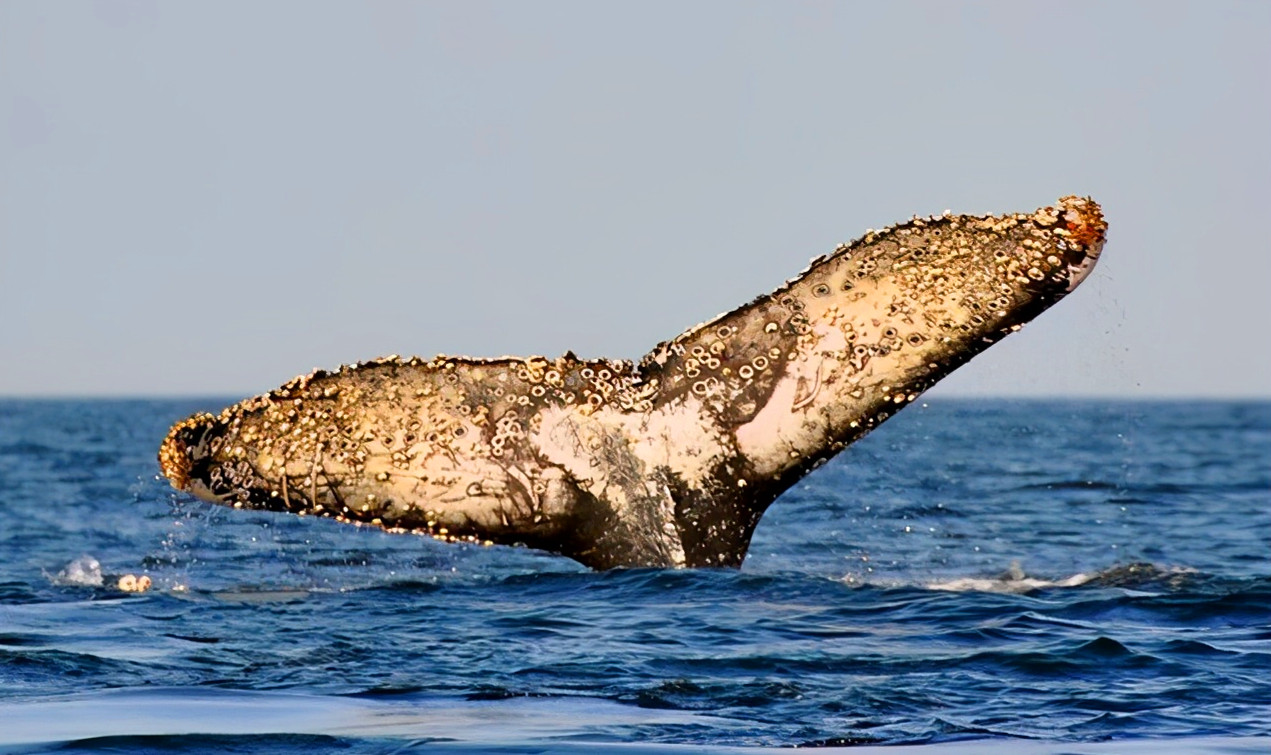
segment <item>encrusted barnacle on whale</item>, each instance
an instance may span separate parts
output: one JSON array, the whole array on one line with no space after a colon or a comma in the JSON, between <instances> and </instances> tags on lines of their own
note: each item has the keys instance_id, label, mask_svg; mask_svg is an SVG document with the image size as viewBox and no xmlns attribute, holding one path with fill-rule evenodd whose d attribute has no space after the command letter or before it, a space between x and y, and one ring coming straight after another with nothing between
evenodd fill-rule
<instances>
[{"instance_id":1,"label":"encrusted barnacle on whale","mask_svg":"<svg viewBox=\"0 0 1271 755\"><path fill-rule=\"evenodd\" d=\"M176 423L160 449L160 467L174 486L216 503L321 516L457 541L526 545L566 555L596 569L623 566L740 566L755 526L769 504L798 479L894 414L945 375L1060 300L1088 275L1102 250L1106 228L1099 205L1087 198L1065 197L1054 206L1023 214L915 218L841 246L774 291L658 345L638 363L577 357L380 359L299 377L266 395Z\"/></svg>"}]
</instances>

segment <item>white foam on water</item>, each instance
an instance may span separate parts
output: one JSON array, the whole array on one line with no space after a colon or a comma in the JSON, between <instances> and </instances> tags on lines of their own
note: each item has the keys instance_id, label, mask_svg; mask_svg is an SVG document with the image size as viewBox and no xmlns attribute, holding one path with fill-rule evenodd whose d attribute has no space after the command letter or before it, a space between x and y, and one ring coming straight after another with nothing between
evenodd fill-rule
<instances>
[{"instance_id":1,"label":"white foam on water","mask_svg":"<svg viewBox=\"0 0 1271 755\"><path fill-rule=\"evenodd\" d=\"M55 575L51 577L52 583L60 585L98 587L104 585L104 578L99 560L87 554L74 559Z\"/></svg>"},{"instance_id":2,"label":"white foam on water","mask_svg":"<svg viewBox=\"0 0 1271 755\"><path fill-rule=\"evenodd\" d=\"M1074 587L1088 583L1095 575L1079 573L1063 579L1051 580L1030 577L1009 575L993 578L966 577L944 581L930 582L925 585L928 589L950 591L975 591L1018 594L1031 591L1036 589L1062 587Z\"/></svg>"}]
</instances>

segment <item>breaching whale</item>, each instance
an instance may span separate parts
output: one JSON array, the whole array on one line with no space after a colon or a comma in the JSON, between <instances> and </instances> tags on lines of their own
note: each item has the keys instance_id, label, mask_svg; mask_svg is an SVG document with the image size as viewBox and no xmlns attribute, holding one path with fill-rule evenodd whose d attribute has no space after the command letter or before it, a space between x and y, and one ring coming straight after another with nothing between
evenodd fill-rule
<instances>
[{"instance_id":1,"label":"breaching whale","mask_svg":"<svg viewBox=\"0 0 1271 755\"><path fill-rule=\"evenodd\" d=\"M430 359L389 357L298 377L276 390L227 408L217 416L202 413L175 424L160 448L159 465L173 486L218 504L322 516L455 541L524 545L562 554L593 568L741 566L757 522L769 505L792 484L915 399L935 382L1072 291L1089 274L1102 249L1106 227L1099 205L1089 198L1065 197L1052 206L1024 214L917 218L864 236L819 259L775 291L660 344L638 362L582 359L575 356L481 359L441 356Z\"/></svg>"}]
</instances>

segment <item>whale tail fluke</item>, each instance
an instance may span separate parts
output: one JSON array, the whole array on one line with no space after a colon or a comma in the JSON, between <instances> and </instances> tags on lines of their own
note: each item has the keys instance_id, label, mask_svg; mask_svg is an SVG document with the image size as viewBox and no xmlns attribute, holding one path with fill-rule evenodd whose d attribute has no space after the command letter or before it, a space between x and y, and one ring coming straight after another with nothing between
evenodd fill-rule
<instances>
[{"instance_id":1,"label":"whale tail fluke","mask_svg":"<svg viewBox=\"0 0 1271 755\"><path fill-rule=\"evenodd\" d=\"M1102 251L1107 227L1100 206L1089 198L1067 197L1034 212L1005 215L947 215L913 219L847 243L774 291L658 345L638 363L575 357L383 359L297 378L269 394L230 407L217 416L199 414L175 425L160 448L159 466L174 486L216 503L313 515L457 541L530 545L572 557L590 566L740 566L762 512L790 485L897 412L948 373L1065 297L1090 274Z\"/></svg>"}]
</instances>

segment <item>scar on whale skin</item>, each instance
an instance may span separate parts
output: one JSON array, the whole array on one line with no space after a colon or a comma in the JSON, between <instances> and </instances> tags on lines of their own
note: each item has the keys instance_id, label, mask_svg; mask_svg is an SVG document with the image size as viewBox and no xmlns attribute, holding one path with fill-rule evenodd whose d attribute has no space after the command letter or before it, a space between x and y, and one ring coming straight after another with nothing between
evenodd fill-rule
<instances>
[{"instance_id":1,"label":"scar on whale skin","mask_svg":"<svg viewBox=\"0 0 1271 755\"><path fill-rule=\"evenodd\" d=\"M934 383L1071 292L1091 271L1103 247L1106 226L1099 206L1089 198L1066 197L1049 207L1025 214L915 218L841 246L774 291L658 345L637 363L574 356L482 359L440 356L430 359L389 357L296 378L276 390L227 408L218 415L198 414L174 425L159 451L161 470L175 487L217 504L319 516L455 541L525 545L569 556L592 568L741 566L756 524L770 503L796 481L904 407Z\"/></svg>"}]
</instances>

